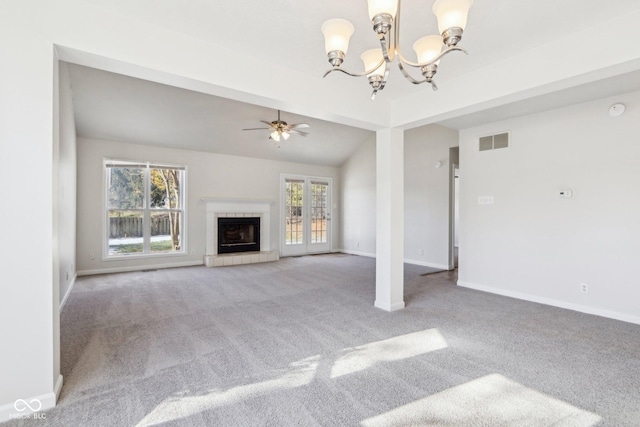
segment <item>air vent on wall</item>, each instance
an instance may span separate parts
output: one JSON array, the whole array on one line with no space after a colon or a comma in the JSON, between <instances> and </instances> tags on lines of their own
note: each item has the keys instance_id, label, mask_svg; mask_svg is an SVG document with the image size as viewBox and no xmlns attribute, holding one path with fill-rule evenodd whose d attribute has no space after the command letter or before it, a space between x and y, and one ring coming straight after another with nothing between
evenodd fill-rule
<instances>
[{"instance_id":1,"label":"air vent on wall","mask_svg":"<svg viewBox=\"0 0 640 427\"><path fill-rule=\"evenodd\" d=\"M497 149L502 148L507 148L509 145L509 132L502 133L488 136L480 137L479 142L479 151L485 151Z\"/></svg>"}]
</instances>

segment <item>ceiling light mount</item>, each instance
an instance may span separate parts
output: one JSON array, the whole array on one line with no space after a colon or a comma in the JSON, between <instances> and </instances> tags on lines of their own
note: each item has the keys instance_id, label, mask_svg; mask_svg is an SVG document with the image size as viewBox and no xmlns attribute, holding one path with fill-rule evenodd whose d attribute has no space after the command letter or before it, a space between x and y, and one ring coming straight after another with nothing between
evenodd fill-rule
<instances>
[{"instance_id":1,"label":"ceiling light mount","mask_svg":"<svg viewBox=\"0 0 640 427\"><path fill-rule=\"evenodd\" d=\"M341 68L348 49L349 40L354 32L354 27L350 22L343 19L330 19L322 25L321 30L325 38L325 49L332 68L325 73L323 78L335 70L354 77L367 76L373 89L372 100L378 92L383 89L386 83L391 63L398 57L398 67L407 80L414 84L430 83L434 91L438 89L432 79L437 72L437 67L442 57L454 51L468 52L457 46L461 39L466 25L468 12L474 0L435 0L432 10L437 17L440 35L428 36L417 41L414 46L418 61L414 62L407 60L400 50L400 22L401 0L368 0L368 8L373 28L380 43L380 49L369 50L361 55L365 67L365 72L353 73ZM410 67L419 69L424 79L414 79L407 70Z\"/></svg>"}]
</instances>

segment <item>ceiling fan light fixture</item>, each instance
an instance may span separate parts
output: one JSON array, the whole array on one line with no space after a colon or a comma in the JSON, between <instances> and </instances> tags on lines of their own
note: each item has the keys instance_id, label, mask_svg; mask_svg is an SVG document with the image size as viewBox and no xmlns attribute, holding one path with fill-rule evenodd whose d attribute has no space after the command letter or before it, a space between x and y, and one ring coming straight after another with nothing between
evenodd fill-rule
<instances>
[{"instance_id":1,"label":"ceiling fan light fixture","mask_svg":"<svg viewBox=\"0 0 640 427\"><path fill-rule=\"evenodd\" d=\"M278 110L278 116L277 120L271 121L259 120L262 123L270 127L252 128L241 129L245 131L262 130L269 130L269 140L277 142L285 141L290 138L291 134L295 134L304 137L310 134L299 129L305 129L311 127L306 123L300 123L290 124L280 119L280 110Z\"/></svg>"}]
</instances>

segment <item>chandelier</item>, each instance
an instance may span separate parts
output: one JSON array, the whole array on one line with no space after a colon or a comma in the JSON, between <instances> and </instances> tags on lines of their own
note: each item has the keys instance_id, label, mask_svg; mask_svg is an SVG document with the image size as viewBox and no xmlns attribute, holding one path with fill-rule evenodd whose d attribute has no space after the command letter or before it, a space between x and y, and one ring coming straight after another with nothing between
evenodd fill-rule
<instances>
[{"instance_id":1,"label":"chandelier","mask_svg":"<svg viewBox=\"0 0 640 427\"><path fill-rule=\"evenodd\" d=\"M373 89L372 99L385 87L391 63L397 58L400 71L413 84L429 83L435 91L437 87L433 80L441 58L454 51L468 52L456 45L460 42L466 24L468 11L474 0L435 0L432 9L437 18L440 35L432 35L421 38L414 43L413 48L417 56L417 62L410 61L401 53L399 45L401 0L368 0L368 10L374 30L380 42L381 48L368 50L360 55L366 71L359 73L350 72L340 67L346 55L350 38L354 31L354 27L349 21L342 19L330 19L322 25L321 30L325 38L325 49L332 68L325 73L323 78L335 70L354 77L366 76ZM420 69L423 79L416 79L409 74L408 67Z\"/></svg>"}]
</instances>

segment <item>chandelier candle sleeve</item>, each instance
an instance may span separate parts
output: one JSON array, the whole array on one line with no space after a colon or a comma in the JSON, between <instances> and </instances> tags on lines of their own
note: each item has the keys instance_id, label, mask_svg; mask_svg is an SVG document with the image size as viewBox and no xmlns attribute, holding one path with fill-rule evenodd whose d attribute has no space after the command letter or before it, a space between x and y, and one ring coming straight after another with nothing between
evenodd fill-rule
<instances>
[{"instance_id":1,"label":"chandelier candle sleeve","mask_svg":"<svg viewBox=\"0 0 640 427\"><path fill-rule=\"evenodd\" d=\"M373 49L365 51L361 54L361 58L364 64L365 70L374 70L366 76L371 77L376 75L383 76L385 71L386 63L382 61L383 56L380 49ZM383 62L380 66L374 69L381 61Z\"/></svg>"},{"instance_id":2,"label":"chandelier candle sleeve","mask_svg":"<svg viewBox=\"0 0 640 427\"><path fill-rule=\"evenodd\" d=\"M474 0L435 0L432 9L437 18L440 36L427 36L416 41L413 46L416 53L418 62L414 63L406 58L400 50L400 28L401 0L368 0L368 11L381 48L366 52L360 55L365 65L365 71L356 73L341 68L347 51L350 38L354 31L353 25L344 19L332 19L325 22L320 28L325 38L325 49L332 68L325 73L324 77L334 71L338 71L353 77L366 76L374 90L372 95L374 99L377 92L384 89L389 73L389 65L397 60L398 67L406 79L413 84L429 83L435 91L437 87L433 81L441 58L454 51L467 52L458 46L467 23L467 17ZM409 67L420 69L423 79L418 81L407 72ZM378 62L374 62L373 57L378 57Z\"/></svg>"},{"instance_id":3,"label":"chandelier candle sleeve","mask_svg":"<svg viewBox=\"0 0 640 427\"><path fill-rule=\"evenodd\" d=\"M465 29L467 21L468 12L473 3L473 0L436 0L433 5L432 9L437 18L440 34L451 28L458 28Z\"/></svg>"},{"instance_id":4,"label":"chandelier candle sleeve","mask_svg":"<svg viewBox=\"0 0 640 427\"><path fill-rule=\"evenodd\" d=\"M441 53L443 44L441 36L436 35L432 35L421 38L414 43L413 48L416 53L417 57L419 63L427 63L431 61ZM440 61L440 59L433 64L438 65Z\"/></svg>"},{"instance_id":5,"label":"chandelier candle sleeve","mask_svg":"<svg viewBox=\"0 0 640 427\"><path fill-rule=\"evenodd\" d=\"M387 14L394 18L397 12L397 0L368 0L368 10L370 19L374 20L377 15L383 14Z\"/></svg>"}]
</instances>

